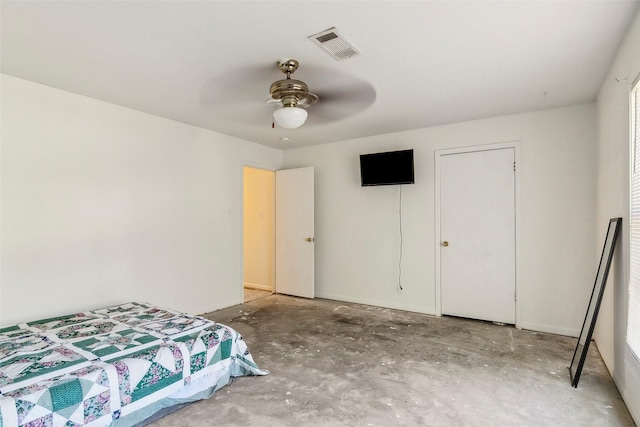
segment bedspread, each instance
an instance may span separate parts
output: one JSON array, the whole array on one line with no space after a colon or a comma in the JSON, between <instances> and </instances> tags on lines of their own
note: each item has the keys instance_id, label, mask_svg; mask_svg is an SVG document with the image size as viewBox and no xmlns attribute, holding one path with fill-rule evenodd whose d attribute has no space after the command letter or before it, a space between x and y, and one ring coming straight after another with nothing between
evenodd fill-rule
<instances>
[{"instance_id":1,"label":"bedspread","mask_svg":"<svg viewBox=\"0 0 640 427\"><path fill-rule=\"evenodd\" d=\"M235 377L247 375L264 375L269 373L257 367L242 337L231 328L200 317L141 303L129 303L121 305L65 316L31 322L0 329L0 427L75 426L135 425L166 406L207 397Z\"/></svg>"}]
</instances>

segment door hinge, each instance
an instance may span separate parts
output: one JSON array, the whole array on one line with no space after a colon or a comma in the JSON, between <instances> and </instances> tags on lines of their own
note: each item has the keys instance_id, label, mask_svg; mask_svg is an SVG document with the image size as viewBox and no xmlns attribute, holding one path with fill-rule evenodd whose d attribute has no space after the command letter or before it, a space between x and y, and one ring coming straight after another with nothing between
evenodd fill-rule
<instances>
[{"instance_id":1,"label":"door hinge","mask_svg":"<svg viewBox=\"0 0 640 427\"><path fill-rule=\"evenodd\" d=\"M517 301L517 292L514 292L514 301Z\"/></svg>"},{"instance_id":2,"label":"door hinge","mask_svg":"<svg viewBox=\"0 0 640 427\"><path fill-rule=\"evenodd\" d=\"M513 165L513 170L516 171L516 163L514 160Z\"/></svg>"}]
</instances>

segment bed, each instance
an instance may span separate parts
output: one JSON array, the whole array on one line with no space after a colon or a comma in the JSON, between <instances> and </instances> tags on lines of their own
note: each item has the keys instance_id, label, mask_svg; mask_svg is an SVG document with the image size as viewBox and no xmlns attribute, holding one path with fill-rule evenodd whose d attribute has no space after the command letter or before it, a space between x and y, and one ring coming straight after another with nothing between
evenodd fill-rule
<instances>
[{"instance_id":1,"label":"bed","mask_svg":"<svg viewBox=\"0 0 640 427\"><path fill-rule=\"evenodd\" d=\"M133 302L116 306L0 328L0 427L75 426L126 426L141 425L168 408L206 398L229 383L234 377L269 374L257 367L242 337L232 328L203 318L148 304Z\"/></svg>"}]
</instances>

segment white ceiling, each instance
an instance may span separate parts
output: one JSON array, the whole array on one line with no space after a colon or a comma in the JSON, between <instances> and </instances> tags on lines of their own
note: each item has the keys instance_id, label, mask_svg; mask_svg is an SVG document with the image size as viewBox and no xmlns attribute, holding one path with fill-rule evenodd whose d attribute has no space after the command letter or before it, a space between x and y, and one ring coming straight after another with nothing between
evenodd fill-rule
<instances>
[{"instance_id":1,"label":"white ceiling","mask_svg":"<svg viewBox=\"0 0 640 427\"><path fill-rule=\"evenodd\" d=\"M304 146L483 118L594 101L621 41L639 7L637 1L318 1L1 1L1 61L3 73L278 148ZM305 81L322 99L303 127L294 130L272 129L272 106L267 104L269 84L285 76L275 67L278 59L295 58L302 64L293 77ZM363 53L341 62L333 59L306 37L334 26Z\"/></svg>"}]
</instances>

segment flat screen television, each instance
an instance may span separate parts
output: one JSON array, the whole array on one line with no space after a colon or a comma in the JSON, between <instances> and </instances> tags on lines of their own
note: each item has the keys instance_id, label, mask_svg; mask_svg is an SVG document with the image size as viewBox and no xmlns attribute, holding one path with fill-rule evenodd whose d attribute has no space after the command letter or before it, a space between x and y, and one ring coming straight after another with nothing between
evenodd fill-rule
<instances>
[{"instance_id":1,"label":"flat screen television","mask_svg":"<svg viewBox=\"0 0 640 427\"><path fill-rule=\"evenodd\" d=\"M389 152L365 154L360 155L361 186L367 186L391 185L408 184L414 184L414 170L413 149Z\"/></svg>"}]
</instances>

